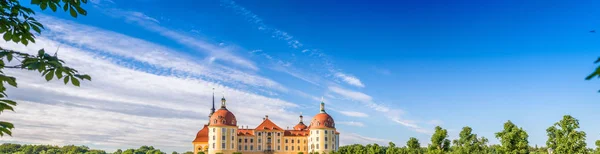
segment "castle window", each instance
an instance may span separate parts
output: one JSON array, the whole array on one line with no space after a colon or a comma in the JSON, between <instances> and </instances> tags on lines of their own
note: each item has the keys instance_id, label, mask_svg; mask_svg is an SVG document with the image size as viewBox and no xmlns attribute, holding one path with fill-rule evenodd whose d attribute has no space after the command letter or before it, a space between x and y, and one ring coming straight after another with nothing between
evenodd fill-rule
<instances>
[{"instance_id":1,"label":"castle window","mask_svg":"<svg viewBox=\"0 0 600 154\"><path fill-rule=\"evenodd\" d=\"M325 145L325 149L329 148L328 147L326 143Z\"/></svg>"},{"instance_id":2,"label":"castle window","mask_svg":"<svg viewBox=\"0 0 600 154\"><path fill-rule=\"evenodd\" d=\"M215 120L214 118L213 124L216 124L217 122L216 118ZM213 131L214 133L214 129L213 127Z\"/></svg>"},{"instance_id":3,"label":"castle window","mask_svg":"<svg viewBox=\"0 0 600 154\"><path fill-rule=\"evenodd\" d=\"M267 143L271 143L272 142L271 138L267 138Z\"/></svg>"},{"instance_id":4,"label":"castle window","mask_svg":"<svg viewBox=\"0 0 600 154\"><path fill-rule=\"evenodd\" d=\"M325 137L325 141L329 141L327 139L329 138Z\"/></svg>"},{"instance_id":5,"label":"castle window","mask_svg":"<svg viewBox=\"0 0 600 154\"><path fill-rule=\"evenodd\" d=\"M285 139L285 143L288 143L288 139Z\"/></svg>"},{"instance_id":6,"label":"castle window","mask_svg":"<svg viewBox=\"0 0 600 154\"><path fill-rule=\"evenodd\" d=\"M241 140L240 138L238 143L242 143L242 138Z\"/></svg>"},{"instance_id":7,"label":"castle window","mask_svg":"<svg viewBox=\"0 0 600 154\"><path fill-rule=\"evenodd\" d=\"M277 136L280 136L280 133L277 133Z\"/></svg>"},{"instance_id":8,"label":"castle window","mask_svg":"<svg viewBox=\"0 0 600 154\"><path fill-rule=\"evenodd\" d=\"M319 131L317 129L316 134L319 134Z\"/></svg>"},{"instance_id":9,"label":"castle window","mask_svg":"<svg viewBox=\"0 0 600 154\"><path fill-rule=\"evenodd\" d=\"M213 149L215 149L215 145L217 144L213 143L212 146Z\"/></svg>"},{"instance_id":10,"label":"castle window","mask_svg":"<svg viewBox=\"0 0 600 154\"><path fill-rule=\"evenodd\" d=\"M226 149L226 147L225 143L222 143L222 144L221 148L224 149Z\"/></svg>"},{"instance_id":11,"label":"castle window","mask_svg":"<svg viewBox=\"0 0 600 154\"><path fill-rule=\"evenodd\" d=\"M247 143L248 141L248 139L244 139L244 143Z\"/></svg>"},{"instance_id":12,"label":"castle window","mask_svg":"<svg viewBox=\"0 0 600 154\"><path fill-rule=\"evenodd\" d=\"M231 143L231 149L234 149L234 145L235 144Z\"/></svg>"},{"instance_id":13,"label":"castle window","mask_svg":"<svg viewBox=\"0 0 600 154\"><path fill-rule=\"evenodd\" d=\"M318 142L319 141L319 137L316 137L316 141Z\"/></svg>"},{"instance_id":14,"label":"castle window","mask_svg":"<svg viewBox=\"0 0 600 154\"><path fill-rule=\"evenodd\" d=\"M285 146L285 151L288 151L288 146Z\"/></svg>"},{"instance_id":15,"label":"castle window","mask_svg":"<svg viewBox=\"0 0 600 154\"><path fill-rule=\"evenodd\" d=\"M222 120L222 124L226 124L226 121L224 120Z\"/></svg>"},{"instance_id":16,"label":"castle window","mask_svg":"<svg viewBox=\"0 0 600 154\"><path fill-rule=\"evenodd\" d=\"M253 150L253 145L250 145L250 150Z\"/></svg>"},{"instance_id":17,"label":"castle window","mask_svg":"<svg viewBox=\"0 0 600 154\"><path fill-rule=\"evenodd\" d=\"M262 141L259 137L258 142L259 143L263 143L260 141Z\"/></svg>"},{"instance_id":18,"label":"castle window","mask_svg":"<svg viewBox=\"0 0 600 154\"><path fill-rule=\"evenodd\" d=\"M232 142L234 140L234 136L231 136Z\"/></svg>"},{"instance_id":19,"label":"castle window","mask_svg":"<svg viewBox=\"0 0 600 154\"><path fill-rule=\"evenodd\" d=\"M224 135L227 133L226 128L222 128L221 134L222 133Z\"/></svg>"},{"instance_id":20,"label":"castle window","mask_svg":"<svg viewBox=\"0 0 600 154\"><path fill-rule=\"evenodd\" d=\"M294 151L294 146L291 146L291 150Z\"/></svg>"},{"instance_id":21,"label":"castle window","mask_svg":"<svg viewBox=\"0 0 600 154\"><path fill-rule=\"evenodd\" d=\"M301 143L299 139L298 138L297 143ZM299 149L299 148L298 147L298 149Z\"/></svg>"},{"instance_id":22,"label":"castle window","mask_svg":"<svg viewBox=\"0 0 600 154\"><path fill-rule=\"evenodd\" d=\"M292 138L291 143L294 143L294 140Z\"/></svg>"},{"instance_id":23,"label":"castle window","mask_svg":"<svg viewBox=\"0 0 600 154\"><path fill-rule=\"evenodd\" d=\"M235 133L235 129L230 129L232 130L231 133L233 136Z\"/></svg>"},{"instance_id":24,"label":"castle window","mask_svg":"<svg viewBox=\"0 0 600 154\"><path fill-rule=\"evenodd\" d=\"M222 138L222 140L226 140L226 136L223 135Z\"/></svg>"},{"instance_id":25,"label":"castle window","mask_svg":"<svg viewBox=\"0 0 600 154\"><path fill-rule=\"evenodd\" d=\"M261 145L258 145L258 150L261 150Z\"/></svg>"},{"instance_id":26,"label":"castle window","mask_svg":"<svg viewBox=\"0 0 600 154\"><path fill-rule=\"evenodd\" d=\"M240 144L238 147L238 150L242 150L242 146Z\"/></svg>"},{"instance_id":27,"label":"castle window","mask_svg":"<svg viewBox=\"0 0 600 154\"><path fill-rule=\"evenodd\" d=\"M334 131L332 129L331 134L334 134Z\"/></svg>"},{"instance_id":28,"label":"castle window","mask_svg":"<svg viewBox=\"0 0 600 154\"><path fill-rule=\"evenodd\" d=\"M277 150L280 150L280 146L277 146ZM287 149L287 146L286 147Z\"/></svg>"},{"instance_id":29,"label":"castle window","mask_svg":"<svg viewBox=\"0 0 600 154\"><path fill-rule=\"evenodd\" d=\"M267 136L271 136L271 134L272 133L268 132Z\"/></svg>"},{"instance_id":30,"label":"castle window","mask_svg":"<svg viewBox=\"0 0 600 154\"><path fill-rule=\"evenodd\" d=\"M297 145L297 150L301 150L299 145L298 147Z\"/></svg>"},{"instance_id":31,"label":"castle window","mask_svg":"<svg viewBox=\"0 0 600 154\"><path fill-rule=\"evenodd\" d=\"M326 135L327 133L328 135L328 131L324 131Z\"/></svg>"},{"instance_id":32,"label":"castle window","mask_svg":"<svg viewBox=\"0 0 600 154\"><path fill-rule=\"evenodd\" d=\"M213 140L216 140L216 138L213 134Z\"/></svg>"},{"instance_id":33,"label":"castle window","mask_svg":"<svg viewBox=\"0 0 600 154\"><path fill-rule=\"evenodd\" d=\"M253 139L250 139L250 143L253 143Z\"/></svg>"},{"instance_id":34,"label":"castle window","mask_svg":"<svg viewBox=\"0 0 600 154\"><path fill-rule=\"evenodd\" d=\"M246 144L244 147L244 150L248 150L248 146Z\"/></svg>"},{"instance_id":35,"label":"castle window","mask_svg":"<svg viewBox=\"0 0 600 154\"><path fill-rule=\"evenodd\" d=\"M280 143L280 139L277 139L277 143Z\"/></svg>"},{"instance_id":36,"label":"castle window","mask_svg":"<svg viewBox=\"0 0 600 154\"><path fill-rule=\"evenodd\" d=\"M213 132L215 132L215 130L217 129L213 128ZM216 124L216 119L215 122Z\"/></svg>"},{"instance_id":37,"label":"castle window","mask_svg":"<svg viewBox=\"0 0 600 154\"><path fill-rule=\"evenodd\" d=\"M261 136L263 134L260 132L258 132L258 136Z\"/></svg>"},{"instance_id":38,"label":"castle window","mask_svg":"<svg viewBox=\"0 0 600 154\"><path fill-rule=\"evenodd\" d=\"M316 147L316 149L319 149L319 144L317 142Z\"/></svg>"}]
</instances>

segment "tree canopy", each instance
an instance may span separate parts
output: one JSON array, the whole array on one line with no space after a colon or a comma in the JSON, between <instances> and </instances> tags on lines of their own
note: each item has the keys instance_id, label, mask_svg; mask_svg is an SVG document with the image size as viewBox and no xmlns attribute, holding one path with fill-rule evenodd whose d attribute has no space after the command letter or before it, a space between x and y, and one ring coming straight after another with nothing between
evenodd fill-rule
<instances>
[{"instance_id":1,"label":"tree canopy","mask_svg":"<svg viewBox=\"0 0 600 154\"><path fill-rule=\"evenodd\" d=\"M548 147L553 149L555 153L561 154L564 153L566 154L585 153L586 149L586 144L585 140L586 134L582 131L577 131L578 128L580 128L578 120L573 117L569 115L565 115L562 120L561 120L550 127L547 130L548 139L546 143Z\"/></svg>"},{"instance_id":2,"label":"tree canopy","mask_svg":"<svg viewBox=\"0 0 600 154\"><path fill-rule=\"evenodd\" d=\"M499 150L499 152L509 154L524 154L529 153L528 144L528 135L523 129L518 127L509 120L504 125L504 130L495 134L498 139L500 140L501 146Z\"/></svg>"},{"instance_id":3,"label":"tree canopy","mask_svg":"<svg viewBox=\"0 0 600 154\"><path fill-rule=\"evenodd\" d=\"M447 140L448 134L447 130L439 126L435 126L435 131L431 138L431 143L428 148L428 153L435 154L439 154L446 153L450 150L450 146L451 142L448 138Z\"/></svg>"},{"instance_id":4,"label":"tree canopy","mask_svg":"<svg viewBox=\"0 0 600 154\"><path fill-rule=\"evenodd\" d=\"M454 144L453 153L460 154L471 154L484 153L485 151L488 140L485 137L477 138L477 134L473 134L472 132L472 128L467 126L462 128L462 130L459 135L459 138L453 141Z\"/></svg>"}]
</instances>

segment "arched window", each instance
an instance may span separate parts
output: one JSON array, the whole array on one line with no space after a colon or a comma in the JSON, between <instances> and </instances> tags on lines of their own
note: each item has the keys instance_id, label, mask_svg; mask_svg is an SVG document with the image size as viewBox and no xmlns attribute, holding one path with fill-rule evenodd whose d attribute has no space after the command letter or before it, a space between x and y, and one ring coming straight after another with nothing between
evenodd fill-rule
<instances>
[{"instance_id":1,"label":"arched window","mask_svg":"<svg viewBox=\"0 0 600 154\"><path fill-rule=\"evenodd\" d=\"M213 124L216 124L217 122L216 118L215 120L214 118Z\"/></svg>"}]
</instances>

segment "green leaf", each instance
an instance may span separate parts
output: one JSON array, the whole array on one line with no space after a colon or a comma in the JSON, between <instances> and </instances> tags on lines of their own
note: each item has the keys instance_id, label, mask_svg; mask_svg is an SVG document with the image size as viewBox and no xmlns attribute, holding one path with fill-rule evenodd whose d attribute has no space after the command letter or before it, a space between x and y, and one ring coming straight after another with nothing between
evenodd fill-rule
<instances>
[{"instance_id":1,"label":"green leaf","mask_svg":"<svg viewBox=\"0 0 600 154\"><path fill-rule=\"evenodd\" d=\"M4 110L9 110L14 111L14 108L13 107L8 105L5 103L0 103L0 112Z\"/></svg>"},{"instance_id":2,"label":"green leaf","mask_svg":"<svg viewBox=\"0 0 600 154\"><path fill-rule=\"evenodd\" d=\"M53 12L56 12L57 8L56 4L52 3L50 3L49 6Z\"/></svg>"},{"instance_id":3,"label":"green leaf","mask_svg":"<svg viewBox=\"0 0 600 154\"><path fill-rule=\"evenodd\" d=\"M32 4L40 4L40 0L32 0L31 3Z\"/></svg>"},{"instance_id":4,"label":"green leaf","mask_svg":"<svg viewBox=\"0 0 600 154\"><path fill-rule=\"evenodd\" d=\"M599 58L593 63L599 63L600 62L600 58Z\"/></svg>"},{"instance_id":5,"label":"green leaf","mask_svg":"<svg viewBox=\"0 0 600 154\"><path fill-rule=\"evenodd\" d=\"M48 82L49 81L53 78L54 74L54 70L50 70L52 71L48 71L50 72L46 74L45 78Z\"/></svg>"},{"instance_id":6,"label":"green leaf","mask_svg":"<svg viewBox=\"0 0 600 154\"><path fill-rule=\"evenodd\" d=\"M56 76L58 79L62 78L62 70L61 69L57 69L55 72Z\"/></svg>"},{"instance_id":7,"label":"green leaf","mask_svg":"<svg viewBox=\"0 0 600 154\"><path fill-rule=\"evenodd\" d=\"M46 9L47 5L47 3L41 3L40 6L41 9L44 10Z\"/></svg>"},{"instance_id":8,"label":"green leaf","mask_svg":"<svg viewBox=\"0 0 600 154\"><path fill-rule=\"evenodd\" d=\"M64 11L66 12L67 11L69 7L68 6L69 3L65 3L63 6Z\"/></svg>"},{"instance_id":9,"label":"green leaf","mask_svg":"<svg viewBox=\"0 0 600 154\"><path fill-rule=\"evenodd\" d=\"M27 39L22 39L21 42L23 44L26 46L28 45L28 43Z\"/></svg>"},{"instance_id":10,"label":"green leaf","mask_svg":"<svg viewBox=\"0 0 600 154\"><path fill-rule=\"evenodd\" d=\"M4 33L3 37L5 41L10 41L12 38L12 33L10 31L6 31L8 32Z\"/></svg>"},{"instance_id":11,"label":"green leaf","mask_svg":"<svg viewBox=\"0 0 600 154\"><path fill-rule=\"evenodd\" d=\"M20 38L18 34L14 34L12 37L12 39L14 42L19 43L20 42Z\"/></svg>"},{"instance_id":12,"label":"green leaf","mask_svg":"<svg viewBox=\"0 0 600 154\"><path fill-rule=\"evenodd\" d=\"M13 58L13 56L14 55L10 54L5 55L7 56L7 60L10 62Z\"/></svg>"},{"instance_id":13,"label":"green leaf","mask_svg":"<svg viewBox=\"0 0 600 154\"><path fill-rule=\"evenodd\" d=\"M72 84L78 87L80 86L80 83L78 79L77 78L71 77L72 79L71 80Z\"/></svg>"},{"instance_id":14,"label":"green leaf","mask_svg":"<svg viewBox=\"0 0 600 154\"><path fill-rule=\"evenodd\" d=\"M14 125L11 123L3 121L0 121L0 126L2 127L11 129L14 128Z\"/></svg>"},{"instance_id":15,"label":"green leaf","mask_svg":"<svg viewBox=\"0 0 600 154\"><path fill-rule=\"evenodd\" d=\"M78 13L85 16L86 14L87 16L87 11L85 10L81 7L76 7Z\"/></svg>"},{"instance_id":16,"label":"green leaf","mask_svg":"<svg viewBox=\"0 0 600 154\"><path fill-rule=\"evenodd\" d=\"M77 18L77 12L75 11L76 10L71 7L70 11L70 15L75 18Z\"/></svg>"},{"instance_id":17,"label":"green leaf","mask_svg":"<svg viewBox=\"0 0 600 154\"><path fill-rule=\"evenodd\" d=\"M70 76L66 76L64 79L64 84L67 84L69 81Z\"/></svg>"},{"instance_id":18,"label":"green leaf","mask_svg":"<svg viewBox=\"0 0 600 154\"><path fill-rule=\"evenodd\" d=\"M13 106L16 106L17 104L15 101L3 99L1 100L0 101L1 101Z\"/></svg>"},{"instance_id":19,"label":"green leaf","mask_svg":"<svg viewBox=\"0 0 600 154\"><path fill-rule=\"evenodd\" d=\"M37 26L35 25L30 26L32 27L34 31L38 33L38 34L41 33L41 29Z\"/></svg>"},{"instance_id":20,"label":"green leaf","mask_svg":"<svg viewBox=\"0 0 600 154\"><path fill-rule=\"evenodd\" d=\"M17 87L16 78L12 77L9 77L7 81L9 84L10 85L14 87Z\"/></svg>"},{"instance_id":21,"label":"green leaf","mask_svg":"<svg viewBox=\"0 0 600 154\"><path fill-rule=\"evenodd\" d=\"M43 57L45 53L45 50L44 49L40 49L39 51L38 49L38 57Z\"/></svg>"}]
</instances>

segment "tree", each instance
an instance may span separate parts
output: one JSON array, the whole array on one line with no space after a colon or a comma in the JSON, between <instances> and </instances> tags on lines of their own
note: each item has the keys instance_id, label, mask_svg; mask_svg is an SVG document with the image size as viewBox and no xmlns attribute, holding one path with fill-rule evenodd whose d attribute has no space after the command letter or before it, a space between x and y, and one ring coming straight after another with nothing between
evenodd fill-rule
<instances>
[{"instance_id":1,"label":"tree","mask_svg":"<svg viewBox=\"0 0 600 154\"><path fill-rule=\"evenodd\" d=\"M499 152L509 154L524 154L529 153L528 146L528 135L523 129L518 127L509 120L504 125L504 130L495 134L497 139L499 139L501 143L501 148L500 146Z\"/></svg>"},{"instance_id":2,"label":"tree","mask_svg":"<svg viewBox=\"0 0 600 154\"><path fill-rule=\"evenodd\" d=\"M573 117L569 115L564 115L563 119L553 125L546 130L547 131L548 139L546 143L548 147L553 149L555 153L561 154L564 153L574 154L575 153L585 153L586 149L586 145L585 140L586 134L582 131L575 130L579 128L579 121Z\"/></svg>"},{"instance_id":3,"label":"tree","mask_svg":"<svg viewBox=\"0 0 600 154\"><path fill-rule=\"evenodd\" d=\"M393 142L389 142L388 145L388 147L385 154L396 154L401 152L399 150Z\"/></svg>"},{"instance_id":4,"label":"tree","mask_svg":"<svg viewBox=\"0 0 600 154\"><path fill-rule=\"evenodd\" d=\"M413 137L411 137L407 142L407 144L406 153L411 154L422 154L423 152L421 150L421 146L418 140L419 139L417 139Z\"/></svg>"},{"instance_id":5,"label":"tree","mask_svg":"<svg viewBox=\"0 0 600 154\"><path fill-rule=\"evenodd\" d=\"M450 148L450 140L446 138L448 137L447 131L446 129L442 129L440 126L436 126L435 129L435 131L431 138L431 143L428 148L428 153L433 154L440 154L448 152Z\"/></svg>"},{"instance_id":6,"label":"tree","mask_svg":"<svg viewBox=\"0 0 600 154\"><path fill-rule=\"evenodd\" d=\"M597 140L595 143L596 147L595 152L595 154L600 154L600 140Z\"/></svg>"},{"instance_id":7,"label":"tree","mask_svg":"<svg viewBox=\"0 0 600 154\"><path fill-rule=\"evenodd\" d=\"M454 144L453 153L460 154L465 154L484 153L485 151L486 145L488 141L487 139L483 137L481 138L477 138L477 134L472 134L472 128L471 128L467 126L462 128L462 130L459 135L459 139L454 140L453 142Z\"/></svg>"},{"instance_id":8,"label":"tree","mask_svg":"<svg viewBox=\"0 0 600 154\"><path fill-rule=\"evenodd\" d=\"M9 76L3 71L5 68L14 69L24 69L32 71L38 71L48 82L54 78L59 79L65 78L63 80L66 85L70 81L74 86L79 86L81 80L92 80L89 75L78 74L78 70L65 66L63 61L59 59L56 53L53 55L46 53L44 49L40 49L36 55L32 55L22 52L5 49L0 46L0 112L7 110L14 111L14 107L17 103L13 101L5 98L9 97L6 92L8 86L17 87L17 82L15 77ZM18 0L0 0L0 33L5 41L26 45L30 43L35 43L35 36L33 31L40 35L43 28L45 27L32 16L36 13L32 9L22 6ZM43 11L49 7L55 13L60 6L65 11L69 10L71 16L76 17L80 14L85 15L88 13L80 6L88 0L32 0L31 3L34 6L39 6ZM0 121L0 137L6 134L12 136L11 130L15 127L12 123L4 121ZM15 65L7 65L7 64L19 63ZM19 62L12 61L14 59L18 60Z\"/></svg>"}]
</instances>

